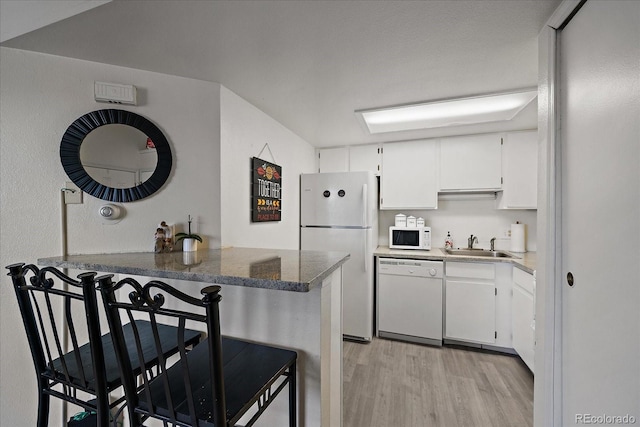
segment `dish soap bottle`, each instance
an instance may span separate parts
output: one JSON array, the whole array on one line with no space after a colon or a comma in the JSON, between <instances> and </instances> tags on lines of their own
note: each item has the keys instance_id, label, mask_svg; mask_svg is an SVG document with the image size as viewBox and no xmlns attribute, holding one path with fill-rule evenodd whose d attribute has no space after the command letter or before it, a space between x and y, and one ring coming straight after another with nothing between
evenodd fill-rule
<instances>
[{"instance_id":1,"label":"dish soap bottle","mask_svg":"<svg viewBox=\"0 0 640 427\"><path fill-rule=\"evenodd\" d=\"M453 240L450 234L450 232L448 232L446 237L445 240L445 249L452 249L453 247Z\"/></svg>"}]
</instances>

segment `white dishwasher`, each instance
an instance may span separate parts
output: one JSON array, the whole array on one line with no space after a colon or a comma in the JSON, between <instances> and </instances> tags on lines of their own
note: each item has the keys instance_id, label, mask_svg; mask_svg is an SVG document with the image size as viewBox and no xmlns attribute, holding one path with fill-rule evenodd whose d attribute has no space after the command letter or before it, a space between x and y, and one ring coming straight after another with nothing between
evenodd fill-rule
<instances>
[{"instance_id":1,"label":"white dishwasher","mask_svg":"<svg viewBox=\"0 0 640 427\"><path fill-rule=\"evenodd\" d=\"M379 337L395 339L433 345L442 346L443 328L443 262L408 259L378 258L377 269L377 329Z\"/></svg>"}]
</instances>

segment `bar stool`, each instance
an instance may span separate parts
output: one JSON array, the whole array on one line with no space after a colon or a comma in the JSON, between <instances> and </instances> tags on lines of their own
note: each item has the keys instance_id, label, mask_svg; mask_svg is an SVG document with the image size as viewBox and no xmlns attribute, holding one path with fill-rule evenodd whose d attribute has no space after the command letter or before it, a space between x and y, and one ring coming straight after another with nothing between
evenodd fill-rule
<instances>
[{"instance_id":1,"label":"bar stool","mask_svg":"<svg viewBox=\"0 0 640 427\"><path fill-rule=\"evenodd\" d=\"M146 418L155 418L177 426L234 426L246 414L249 419L245 426L252 426L278 394L288 385L289 391L289 427L297 426L296 369L297 352L221 336L219 310L220 286L209 286L201 290L202 298L192 297L163 282L153 280L143 286L130 277L114 283L110 274L97 278L114 340L124 386L131 425L139 427ZM135 379L130 373L130 360L125 350L125 338L122 319L134 319L134 315L146 314L153 328L158 325L157 316L175 319L178 324L178 341L180 342L187 322L204 325L208 337L189 352L180 349L178 360L171 363L159 356L159 374L154 378L143 376L143 390L135 390ZM125 288L129 299L124 301L117 298ZM187 307L179 310L173 307Z\"/></svg>"},{"instance_id":2,"label":"bar stool","mask_svg":"<svg viewBox=\"0 0 640 427\"><path fill-rule=\"evenodd\" d=\"M111 403L108 395L122 385L111 334L101 335L96 292L95 272L86 272L79 275L76 281L53 267L39 269L33 264L16 263L6 267L12 279L36 372L38 384L38 412L37 427L49 426L50 397L52 396L97 413L97 426L105 427L116 418L111 415L111 410L124 402L123 394ZM162 359L179 351L174 332L175 327L165 326L154 328L149 322L136 321L130 325L126 325L121 331L130 353L141 352L142 357L131 361L131 375L136 376L157 366L159 359L156 349L156 342L160 343ZM201 332L185 329L183 342L193 346L201 340ZM71 350L66 352L64 335L69 337ZM133 329L137 331L136 343L139 347L134 348ZM58 281L46 275L53 275Z\"/></svg>"}]
</instances>

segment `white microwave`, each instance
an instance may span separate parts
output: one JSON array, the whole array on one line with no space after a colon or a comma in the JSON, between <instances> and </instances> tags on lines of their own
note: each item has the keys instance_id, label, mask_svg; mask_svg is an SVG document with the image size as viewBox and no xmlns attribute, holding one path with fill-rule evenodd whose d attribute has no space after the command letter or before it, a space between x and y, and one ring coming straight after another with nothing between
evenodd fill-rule
<instances>
[{"instance_id":1,"label":"white microwave","mask_svg":"<svg viewBox=\"0 0 640 427\"><path fill-rule=\"evenodd\" d=\"M391 226L389 229L389 249L404 249L427 250L431 249L431 227L401 227Z\"/></svg>"}]
</instances>

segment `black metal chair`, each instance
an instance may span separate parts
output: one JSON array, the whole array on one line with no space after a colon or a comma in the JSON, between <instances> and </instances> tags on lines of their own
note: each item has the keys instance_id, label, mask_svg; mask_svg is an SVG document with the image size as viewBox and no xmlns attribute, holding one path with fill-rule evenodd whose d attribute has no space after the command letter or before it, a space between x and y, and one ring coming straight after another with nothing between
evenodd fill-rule
<instances>
[{"instance_id":1,"label":"black metal chair","mask_svg":"<svg viewBox=\"0 0 640 427\"><path fill-rule=\"evenodd\" d=\"M109 394L121 386L122 382L111 334L101 335L95 278L96 272L81 273L76 281L53 267L46 267L40 270L36 266L19 263L6 266L12 279L37 375L38 385L38 427L49 426L49 415L50 397L53 396L97 413L97 427L107 427L111 421L116 422L116 417L111 415L111 410L124 402L124 394L111 403ZM130 355L140 350L144 356L131 361L130 375L135 376L156 366L159 359L155 351L157 342L161 343L163 357L175 354L178 350L173 327L163 326L156 329L148 322L136 320L133 324L124 326L122 332ZM202 332L186 329L183 341L192 346L200 341ZM134 348L133 332L135 328L139 347ZM57 287L57 281L47 275L55 276L60 281ZM66 336L69 344L65 345ZM64 350L69 345L70 351Z\"/></svg>"},{"instance_id":2,"label":"black metal chair","mask_svg":"<svg viewBox=\"0 0 640 427\"><path fill-rule=\"evenodd\" d=\"M285 387L289 385L289 426L297 426L296 400L296 352L221 336L219 314L220 286L209 286L201 290L202 299L191 297L160 281L151 281L143 286L133 279L127 278L114 283L111 274L97 278L114 340L122 375L131 425L140 426L142 421L150 417L178 426L210 426L221 427L234 426L243 417L251 419L244 425L251 426ZM154 378L143 377L142 390L136 392L134 378L130 373L129 359L124 351L125 342L122 318L130 319L144 312L154 327L158 325L157 316L166 316L178 324L179 342L187 321L205 325L208 337L188 353L181 349L178 360L170 363L159 355L160 361L158 375ZM125 285L130 291L128 301L117 300L116 290L120 296Z\"/></svg>"}]
</instances>

